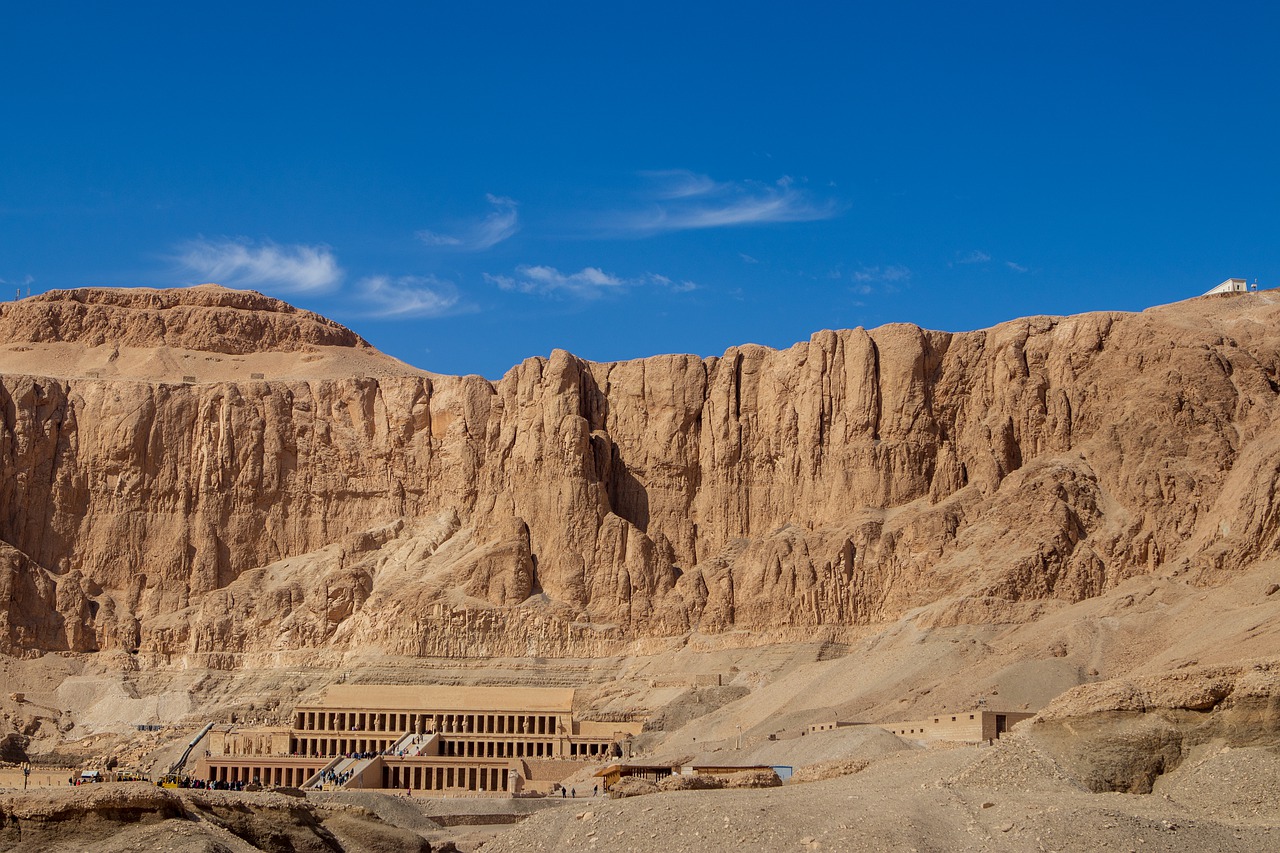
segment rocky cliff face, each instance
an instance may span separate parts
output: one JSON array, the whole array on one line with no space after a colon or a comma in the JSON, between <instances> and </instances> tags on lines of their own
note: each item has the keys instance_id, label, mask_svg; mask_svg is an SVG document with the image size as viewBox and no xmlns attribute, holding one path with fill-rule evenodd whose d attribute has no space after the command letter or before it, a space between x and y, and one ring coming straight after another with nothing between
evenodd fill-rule
<instances>
[{"instance_id":1,"label":"rocky cliff face","mask_svg":"<svg viewBox=\"0 0 1280 853\"><path fill-rule=\"evenodd\" d=\"M233 664L236 656L292 649L373 647L408 655L600 654L652 638L748 631L757 639L831 633L898 618L916 608L928 624L1023 620L1054 604L1093 596L1136 573L1184 570L1206 584L1276 548L1280 532L1280 298L1273 292L1208 297L1144 312L1017 320L985 331L949 335L902 325L819 333L783 352L747 345L714 358L667 356L614 364L587 363L564 352L525 361L497 382L426 374L379 355L349 330L261 295L205 287L170 291L90 290L45 294L0 308L0 649L10 651L124 649ZM215 364L192 382L181 366Z\"/></svg>"}]
</instances>

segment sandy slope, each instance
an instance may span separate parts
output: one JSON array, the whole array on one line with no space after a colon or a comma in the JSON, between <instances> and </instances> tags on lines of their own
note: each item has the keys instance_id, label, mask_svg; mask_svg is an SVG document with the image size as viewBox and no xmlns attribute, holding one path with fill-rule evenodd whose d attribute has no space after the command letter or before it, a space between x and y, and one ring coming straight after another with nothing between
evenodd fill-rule
<instances>
[{"instance_id":1,"label":"sandy slope","mask_svg":"<svg viewBox=\"0 0 1280 853\"><path fill-rule=\"evenodd\" d=\"M1195 798L1085 793L1066 780L1054 777L1053 766L1025 745L1013 742L992 748L969 748L902 753L881 759L859 774L832 780L759 791L703 791L660 794L541 814L483 848L486 853L531 853L568 850L701 852L709 850L1023 851L1028 850L1094 851L1104 849L1261 851L1280 843L1280 817L1272 800L1263 812L1243 815L1223 809L1222 803L1255 800L1247 773L1275 771L1275 754L1256 752L1221 758L1217 767L1200 766L1194 787L1203 793Z\"/></svg>"}]
</instances>

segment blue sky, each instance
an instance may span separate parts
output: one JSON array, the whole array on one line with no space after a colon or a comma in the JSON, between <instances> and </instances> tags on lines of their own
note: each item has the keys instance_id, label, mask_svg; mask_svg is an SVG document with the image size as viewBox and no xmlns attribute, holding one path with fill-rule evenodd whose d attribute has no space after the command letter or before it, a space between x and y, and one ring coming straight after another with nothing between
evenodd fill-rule
<instances>
[{"instance_id":1,"label":"blue sky","mask_svg":"<svg viewBox=\"0 0 1280 853\"><path fill-rule=\"evenodd\" d=\"M390 354L432 371L499 376L522 359L560 348L600 361L679 351L712 356L739 342L785 347L817 330L904 321L951 331L978 328L1018 316L1146 307L1197 295L1230 275L1280 285L1280 157L1276 153L1280 76L1280 17L1265 3L683 3L262 4L88 3L5 4L0 21L0 296L85 285L164 286L211 281L259 290L338 319Z\"/></svg>"}]
</instances>

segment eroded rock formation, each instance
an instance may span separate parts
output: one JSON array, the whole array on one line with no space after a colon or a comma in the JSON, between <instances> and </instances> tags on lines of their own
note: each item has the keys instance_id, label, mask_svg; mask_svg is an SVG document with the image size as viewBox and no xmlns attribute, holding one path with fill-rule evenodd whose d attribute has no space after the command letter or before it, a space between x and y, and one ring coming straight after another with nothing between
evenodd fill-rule
<instances>
[{"instance_id":1,"label":"eroded rock formation","mask_svg":"<svg viewBox=\"0 0 1280 853\"><path fill-rule=\"evenodd\" d=\"M27 792L0 793L0 851L75 849L114 850L155 849L217 851L248 850L319 853L349 851L430 853L431 846L419 833L384 822L372 811L354 806L311 803L300 797L276 793L249 793L161 788L139 783L109 783Z\"/></svg>"},{"instance_id":2,"label":"eroded rock formation","mask_svg":"<svg viewBox=\"0 0 1280 853\"><path fill-rule=\"evenodd\" d=\"M1275 550L1280 533L1280 400L1280 300L1274 292L1208 297L1148 311L1016 320L985 331L949 335L904 325L821 333L782 352L746 345L714 358L667 356L613 364L588 363L562 351L520 364L499 381L427 374L380 355L351 331L265 296L207 287L166 291L84 289L37 296L0 307L0 644L5 651L126 649L232 665L237 654L320 647L447 655L602 654L645 639L747 630L762 638L809 635L894 620L918 607L928 624L1026 620L1048 604L1093 596L1136 573L1184 570L1203 584Z\"/></svg>"},{"instance_id":3,"label":"eroded rock formation","mask_svg":"<svg viewBox=\"0 0 1280 853\"><path fill-rule=\"evenodd\" d=\"M1033 718L1018 726L1016 731L1053 759L1075 780L1088 790L1150 793L1157 778L1175 769L1199 748L1276 747L1280 742L1280 670L1275 661L1261 661L1232 667L1195 667L1171 673L1082 685L1064 693Z\"/></svg>"}]
</instances>

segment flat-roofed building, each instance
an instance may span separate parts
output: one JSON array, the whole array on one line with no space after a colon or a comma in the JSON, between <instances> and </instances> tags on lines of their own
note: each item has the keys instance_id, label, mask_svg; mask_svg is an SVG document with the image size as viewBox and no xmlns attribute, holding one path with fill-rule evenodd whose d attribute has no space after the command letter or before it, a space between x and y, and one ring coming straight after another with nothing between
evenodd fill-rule
<instances>
[{"instance_id":1,"label":"flat-roofed building","mask_svg":"<svg viewBox=\"0 0 1280 853\"><path fill-rule=\"evenodd\" d=\"M976 743L995 740L1015 724L1035 715L1031 712L991 711L980 708L961 712L936 714L919 720L871 724L888 730L898 736L913 740Z\"/></svg>"},{"instance_id":2,"label":"flat-roofed building","mask_svg":"<svg viewBox=\"0 0 1280 853\"><path fill-rule=\"evenodd\" d=\"M305 754L335 754L386 750L405 733L440 734L443 754L467 757L575 757L601 754L611 740L607 737L575 738L572 710L574 690L546 688L435 687L343 684L329 687L317 703L297 706L292 719L296 751Z\"/></svg>"},{"instance_id":3,"label":"flat-roofed building","mask_svg":"<svg viewBox=\"0 0 1280 853\"><path fill-rule=\"evenodd\" d=\"M572 711L574 690L555 688L365 685L343 684L328 687L318 700L295 707L290 729L219 727L210 734L208 752L197 767L197 774L218 782L272 785L318 785L441 792L505 792L527 788L542 789L594 760L621 753L621 742L640 731L639 723L575 721Z\"/></svg>"},{"instance_id":4,"label":"flat-roofed building","mask_svg":"<svg viewBox=\"0 0 1280 853\"><path fill-rule=\"evenodd\" d=\"M1249 290L1246 280L1242 278L1229 278L1205 293L1204 295L1210 295L1226 293L1241 293L1248 292Z\"/></svg>"},{"instance_id":5,"label":"flat-roofed building","mask_svg":"<svg viewBox=\"0 0 1280 853\"><path fill-rule=\"evenodd\" d=\"M630 763L626 764L616 763L607 766L596 772L594 776L602 779L604 788L607 792L623 778L637 778L656 783L677 773L678 768L670 764L640 764Z\"/></svg>"}]
</instances>

